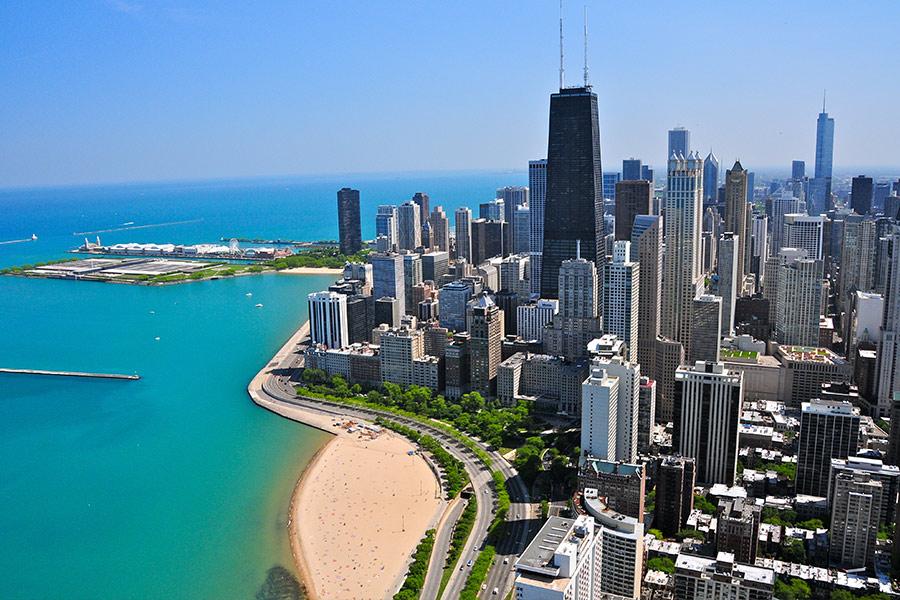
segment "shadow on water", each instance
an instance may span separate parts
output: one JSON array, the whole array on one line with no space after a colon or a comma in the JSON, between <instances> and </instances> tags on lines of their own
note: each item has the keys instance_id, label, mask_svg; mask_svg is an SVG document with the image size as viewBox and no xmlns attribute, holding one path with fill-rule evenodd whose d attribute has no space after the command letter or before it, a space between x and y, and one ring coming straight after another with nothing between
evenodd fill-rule
<instances>
[{"instance_id":1,"label":"shadow on water","mask_svg":"<svg viewBox=\"0 0 900 600\"><path fill-rule=\"evenodd\" d=\"M265 582L258 591L255 596L255 600L304 600L307 598L303 586L293 574L285 568L279 565L276 565L268 570Z\"/></svg>"}]
</instances>

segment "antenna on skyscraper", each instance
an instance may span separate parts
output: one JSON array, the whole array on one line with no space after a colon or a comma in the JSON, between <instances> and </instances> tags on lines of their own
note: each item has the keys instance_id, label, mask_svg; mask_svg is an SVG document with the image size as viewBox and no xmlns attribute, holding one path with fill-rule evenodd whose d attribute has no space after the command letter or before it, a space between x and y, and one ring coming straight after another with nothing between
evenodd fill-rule
<instances>
[{"instance_id":1,"label":"antenna on skyscraper","mask_svg":"<svg viewBox=\"0 0 900 600\"><path fill-rule=\"evenodd\" d=\"M580 260L581 258L580 248L581 246L581 240L577 238L576 243L576 259Z\"/></svg>"},{"instance_id":2,"label":"antenna on skyscraper","mask_svg":"<svg viewBox=\"0 0 900 600\"><path fill-rule=\"evenodd\" d=\"M563 48L563 0L560 0L560 14L559 23L560 45L560 55L559 78L559 87L562 91L564 84L564 71Z\"/></svg>"},{"instance_id":3,"label":"antenna on skyscraper","mask_svg":"<svg viewBox=\"0 0 900 600\"><path fill-rule=\"evenodd\" d=\"M826 111L826 99L827 89L824 89L823 92L823 107L822 112L825 113Z\"/></svg>"},{"instance_id":4,"label":"antenna on skyscraper","mask_svg":"<svg viewBox=\"0 0 900 600\"><path fill-rule=\"evenodd\" d=\"M585 88L589 87L588 53L588 38L587 15L587 8L584 4L584 14L583 18L584 24L584 86Z\"/></svg>"}]
</instances>

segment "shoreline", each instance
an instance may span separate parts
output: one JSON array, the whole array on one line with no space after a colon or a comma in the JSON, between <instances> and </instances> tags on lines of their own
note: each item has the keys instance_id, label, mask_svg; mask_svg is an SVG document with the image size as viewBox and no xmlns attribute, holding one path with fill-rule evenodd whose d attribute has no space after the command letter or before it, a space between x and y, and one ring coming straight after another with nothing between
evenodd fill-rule
<instances>
[{"instance_id":1,"label":"shoreline","mask_svg":"<svg viewBox=\"0 0 900 600\"><path fill-rule=\"evenodd\" d=\"M0 272L0 276L19 277L29 279L44 279L70 281L142 286L151 287L157 287L218 280L231 279L239 277L272 274L303 275L343 275L343 269L323 267L295 267L281 270L269 268L254 272L245 271L227 275L212 275L194 279L189 277L172 281L153 281L126 279L91 277L75 277L27 271L19 272Z\"/></svg>"},{"instance_id":2,"label":"shoreline","mask_svg":"<svg viewBox=\"0 0 900 600\"><path fill-rule=\"evenodd\" d=\"M316 452L299 475L290 496L288 532L295 569L310 600L328 599L355 600L365 598L391 598L405 578L411 555L425 531L439 522L447 506L440 483L428 462L407 439L386 429L376 435L349 427L340 417L272 399L262 393L262 385L271 370L285 364L299 342L308 336L308 320L295 332L249 384L248 391L255 404L278 415L332 435ZM372 473L383 473L379 478L372 477ZM338 498L340 510L334 509ZM366 421L348 419L360 424Z\"/></svg>"}]
</instances>

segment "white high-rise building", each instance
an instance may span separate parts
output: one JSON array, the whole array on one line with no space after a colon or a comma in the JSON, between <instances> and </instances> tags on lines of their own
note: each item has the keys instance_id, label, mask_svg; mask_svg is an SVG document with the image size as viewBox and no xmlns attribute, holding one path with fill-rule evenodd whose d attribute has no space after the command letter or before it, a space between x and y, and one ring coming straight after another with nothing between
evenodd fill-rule
<instances>
[{"instance_id":1,"label":"white high-rise building","mask_svg":"<svg viewBox=\"0 0 900 600\"><path fill-rule=\"evenodd\" d=\"M881 327L881 341L877 355L877 387L878 411L881 416L891 415L892 401L895 393L900 392L900 230L895 229L887 238L888 259L887 274L884 297L884 311Z\"/></svg>"},{"instance_id":2,"label":"white high-rise building","mask_svg":"<svg viewBox=\"0 0 900 600\"><path fill-rule=\"evenodd\" d=\"M614 334L627 344L632 362L637 361L639 340L638 334L640 284L640 263L630 261L631 243L627 241L614 241L612 261L603 265L603 298L604 332Z\"/></svg>"},{"instance_id":3,"label":"white high-rise building","mask_svg":"<svg viewBox=\"0 0 900 600\"><path fill-rule=\"evenodd\" d=\"M628 463L634 463L637 457L637 449L641 368L640 364L627 361L621 355L615 356L594 358L591 366L604 369L608 377L618 379L618 392L616 406L616 441L615 454L610 456L609 460L622 461Z\"/></svg>"},{"instance_id":4,"label":"white high-rise building","mask_svg":"<svg viewBox=\"0 0 900 600\"><path fill-rule=\"evenodd\" d=\"M721 600L725 599L744 600L772 600L775 581L775 572L771 569L748 565L735 562L733 553L719 552L715 559L693 554L678 554L675 563L674 586L676 591L675 600Z\"/></svg>"},{"instance_id":5,"label":"white high-rise building","mask_svg":"<svg viewBox=\"0 0 900 600\"><path fill-rule=\"evenodd\" d=\"M455 228L456 254L457 258L462 258L471 263L472 261L472 247L471 243L472 237L472 230L471 226L472 218L472 213L470 209L466 207L457 208L454 214L455 220Z\"/></svg>"},{"instance_id":6,"label":"white high-rise building","mask_svg":"<svg viewBox=\"0 0 900 600\"><path fill-rule=\"evenodd\" d=\"M377 208L376 219L376 237L383 236L387 239L388 251L392 251L396 250L398 241L397 218L397 207L392 205L382 205Z\"/></svg>"},{"instance_id":7,"label":"white high-rise building","mask_svg":"<svg viewBox=\"0 0 900 600\"><path fill-rule=\"evenodd\" d=\"M676 368L675 380L673 447L680 455L696 459L697 468L697 482L705 484L720 483L731 486L735 481L738 450L738 427L743 399L742 388L742 371L729 371L722 363L698 362L694 365Z\"/></svg>"},{"instance_id":8,"label":"white high-rise building","mask_svg":"<svg viewBox=\"0 0 900 600\"><path fill-rule=\"evenodd\" d=\"M818 260L809 260L806 249L798 249L783 247L779 254L779 261L770 275L770 282L776 286L775 309L775 340L781 344L807 346L815 347L819 345L819 325L822 302L822 262Z\"/></svg>"},{"instance_id":9,"label":"white high-rise building","mask_svg":"<svg viewBox=\"0 0 900 600\"><path fill-rule=\"evenodd\" d=\"M602 597L599 586L601 562L597 546L599 537L595 532L594 518L588 515L581 515L573 519L554 516L549 517L530 544L516 561L515 600L598 600Z\"/></svg>"},{"instance_id":10,"label":"white high-rise building","mask_svg":"<svg viewBox=\"0 0 900 600\"><path fill-rule=\"evenodd\" d=\"M513 215L512 230L512 252L518 254L522 253L529 254L531 247L530 243L531 233L531 215L530 206L526 205L517 207Z\"/></svg>"},{"instance_id":11,"label":"white high-rise building","mask_svg":"<svg viewBox=\"0 0 900 600\"><path fill-rule=\"evenodd\" d=\"M807 250L809 258L813 260L823 260L823 246L824 216L811 216L798 213L794 214L785 214L783 218L783 224L782 247L802 248Z\"/></svg>"},{"instance_id":12,"label":"white high-rise building","mask_svg":"<svg viewBox=\"0 0 900 600\"><path fill-rule=\"evenodd\" d=\"M588 454L601 459L614 460L617 446L617 423L619 379L608 375L604 367L594 362L591 367L590 376L582 383L581 442L581 450L583 454Z\"/></svg>"},{"instance_id":13,"label":"white high-rise building","mask_svg":"<svg viewBox=\"0 0 900 600\"><path fill-rule=\"evenodd\" d=\"M662 217L653 215L637 215L633 220L631 246L631 260L640 262L639 279L639 291L638 350L635 354L638 362L644 365L644 373L650 375L655 373L653 360L656 352L656 340L660 333L663 260L663 233Z\"/></svg>"},{"instance_id":14,"label":"white high-rise building","mask_svg":"<svg viewBox=\"0 0 900 600\"><path fill-rule=\"evenodd\" d=\"M546 198L547 180L547 159L529 161L528 165L530 197L529 201L530 219L531 285L531 292L540 294L541 281L541 262L544 232L544 210Z\"/></svg>"},{"instance_id":15,"label":"white high-rise building","mask_svg":"<svg viewBox=\"0 0 900 600\"><path fill-rule=\"evenodd\" d=\"M644 525L638 518L620 513L612 509L596 488L585 488L583 495L583 504L586 511L595 519L598 527L594 532L597 538L596 555L600 558L594 573L594 592L601 598L631 599L636 600L641 597L641 580L643 573L644 551Z\"/></svg>"},{"instance_id":16,"label":"white high-rise building","mask_svg":"<svg viewBox=\"0 0 900 600\"><path fill-rule=\"evenodd\" d=\"M311 340L313 344L322 344L330 348L339 349L349 344L349 336L346 295L330 291L322 291L308 294L308 302Z\"/></svg>"},{"instance_id":17,"label":"white high-rise building","mask_svg":"<svg viewBox=\"0 0 900 600\"><path fill-rule=\"evenodd\" d=\"M772 202L772 237L771 254L774 255L784 246L790 246L783 242L785 215L798 213L800 209L800 200L793 196L792 192L785 190L780 197L773 197Z\"/></svg>"},{"instance_id":18,"label":"white high-rise building","mask_svg":"<svg viewBox=\"0 0 900 600\"><path fill-rule=\"evenodd\" d=\"M731 232L725 232L719 237L717 254L718 262L717 268L718 282L718 295L722 298L721 325L721 334L730 337L733 333L735 304L736 300L736 291L741 283L736 281L737 275L737 252L740 242L739 237Z\"/></svg>"},{"instance_id":19,"label":"white high-rise building","mask_svg":"<svg viewBox=\"0 0 900 600\"><path fill-rule=\"evenodd\" d=\"M671 157L668 166L668 182L665 199L665 217L664 222L665 240L664 279L661 324L661 334L683 344L688 352L691 338L692 308L693 299L699 294L703 283L702 260L700 241L702 226L702 159L693 151L687 159Z\"/></svg>"},{"instance_id":20,"label":"white high-rise building","mask_svg":"<svg viewBox=\"0 0 900 600\"><path fill-rule=\"evenodd\" d=\"M520 337L525 340L532 340L543 341L543 332L546 325L552 322L553 318L558 312L558 300L552 299L539 299L535 301L527 304L517 306L517 332Z\"/></svg>"},{"instance_id":21,"label":"white high-rise building","mask_svg":"<svg viewBox=\"0 0 900 600\"><path fill-rule=\"evenodd\" d=\"M401 250L407 250L414 251L422 245L421 238L421 230L420 209L419 205L411 201L401 204L398 210L398 248Z\"/></svg>"},{"instance_id":22,"label":"white high-rise building","mask_svg":"<svg viewBox=\"0 0 900 600\"><path fill-rule=\"evenodd\" d=\"M756 276L756 287L757 291L762 284L765 275L765 266L769 256L768 241L768 215L753 214L752 220L751 261L751 270Z\"/></svg>"},{"instance_id":23,"label":"white high-rise building","mask_svg":"<svg viewBox=\"0 0 900 600\"><path fill-rule=\"evenodd\" d=\"M874 275L875 259L876 227L873 219L851 214L844 218L840 267L840 284L837 295L838 305L842 310L847 310L850 296L857 291L868 292L874 289L875 281Z\"/></svg>"}]
</instances>

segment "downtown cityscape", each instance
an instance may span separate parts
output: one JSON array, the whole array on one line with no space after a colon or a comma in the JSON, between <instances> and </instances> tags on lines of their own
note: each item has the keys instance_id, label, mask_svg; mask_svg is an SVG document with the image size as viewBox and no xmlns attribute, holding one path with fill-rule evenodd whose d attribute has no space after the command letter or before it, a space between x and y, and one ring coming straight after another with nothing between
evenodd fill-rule
<instances>
[{"instance_id":1,"label":"downtown cityscape","mask_svg":"<svg viewBox=\"0 0 900 600\"><path fill-rule=\"evenodd\" d=\"M872 137L874 161L852 155L870 132L826 89L851 83L809 80L803 99L764 85L785 109L805 114L796 131L761 146L733 108L734 133L725 138L711 110L686 113L647 139L634 132L607 143L602 131L631 126L642 109L610 97L629 76L592 66L591 37L620 36L617 10L602 6L592 35L588 8L552 4L555 83L538 99L531 83L465 115L499 139L504 110L523 137L496 143L497 164L518 164L492 172L474 138L450 149L471 158L478 170L318 174L332 150L310 123L332 111L345 123L327 135L354 149L333 154L351 163L360 147L376 160L396 160L396 151L329 95L292 97L315 115L298 137L313 170L301 177L213 179L198 165L197 176L149 184L122 162L123 184L81 183L78 168L115 182L92 147L43 173L17 154L0 176L0 307L5 331L0 340L0 599L254 598L258 600L887 600L900 595L900 161ZM95 11L151 29L210 26L207 11L108 1ZM303 6L304 34L321 33L328 10L347 22L346 47L322 46L323 65L353 48L370 9ZM434 103L424 114L436 123L448 109L424 92L384 119L422 124L415 102ZM384 102L374 76L341 89L351 106ZM261 139L283 154L273 133L235 124L251 165ZM140 166L192 162L171 145L159 156L148 142ZM7 127L34 164L52 151L20 142L26 127ZM436 79L453 72L449 59L430 46ZM398 17L436 26L428 10L416 7ZM664 105L667 83L648 80L646 94ZM513 104L541 105L540 118L524 120ZM403 138L417 160L434 149ZM275 17L251 39L276 38ZM719 81L704 81L697 95L719 95ZM43 58L22 53L7 74ZM170 65L159 30L147 37ZM29 12L20 6L7 14L24 23ZM207 139L210 156L230 143ZM448 84L440 93L468 102Z\"/></svg>"}]
</instances>

